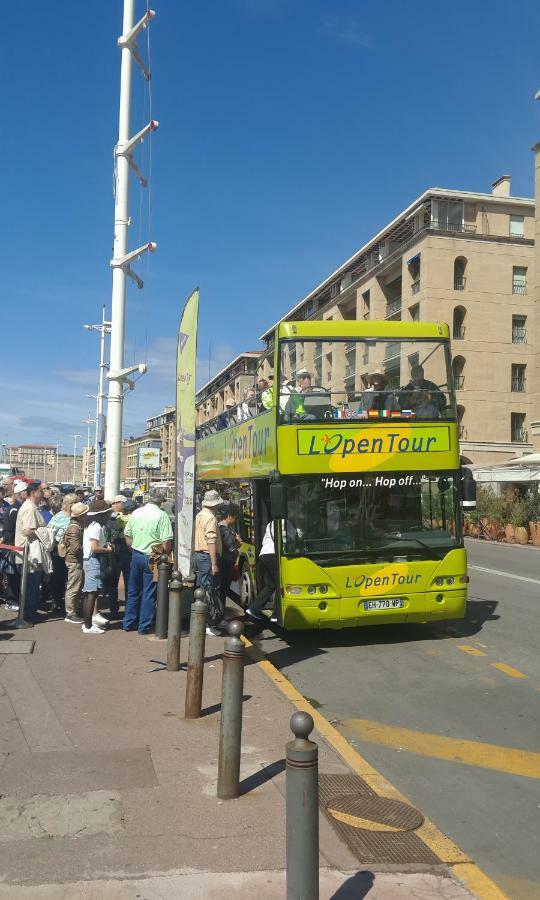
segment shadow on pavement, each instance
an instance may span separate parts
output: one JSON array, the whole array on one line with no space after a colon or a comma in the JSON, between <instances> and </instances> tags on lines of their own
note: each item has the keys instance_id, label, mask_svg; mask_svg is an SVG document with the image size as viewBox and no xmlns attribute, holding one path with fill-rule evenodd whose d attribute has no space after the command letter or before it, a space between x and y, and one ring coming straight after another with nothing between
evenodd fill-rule
<instances>
[{"instance_id":1,"label":"shadow on pavement","mask_svg":"<svg viewBox=\"0 0 540 900\"><path fill-rule=\"evenodd\" d=\"M206 717L212 715L221 711L221 702L205 708L201 712L201 718ZM242 702L246 702L252 698L252 695L244 694L242 697Z\"/></svg>"},{"instance_id":2,"label":"shadow on pavement","mask_svg":"<svg viewBox=\"0 0 540 900\"><path fill-rule=\"evenodd\" d=\"M329 900L360 900L367 896L374 884L375 878L374 874L369 871L362 871L357 873L346 881L332 896Z\"/></svg>"},{"instance_id":3,"label":"shadow on pavement","mask_svg":"<svg viewBox=\"0 0 540 900\"><path fill-rule=\"evenodd\" d=\"M282 759L266 766L259 771L255 772L240 783L240 794L244 795L268 782L278 775L285 771L286 765L286 760Z\"/></svg>"}]
</instances>

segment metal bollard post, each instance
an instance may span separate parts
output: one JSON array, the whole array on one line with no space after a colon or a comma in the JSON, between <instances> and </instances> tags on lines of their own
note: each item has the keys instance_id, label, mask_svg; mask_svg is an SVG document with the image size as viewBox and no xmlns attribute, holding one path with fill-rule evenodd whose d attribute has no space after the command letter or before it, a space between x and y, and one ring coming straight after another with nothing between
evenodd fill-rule
<instances>
[{"instance_id":1,"label":"metal bollard post","mask_svg":"<svg viewBox=\"0 0 540 900\"><path fill-rule=\"evenodd\" d=\"M173 571L172 575L172 579L169 585L169 603L168 626L167 661L167 671L179 671L180 665L181 625L181 606L182 584L179 571Z\"/></svg>"},{"instance_id":2,"label":"metal bollard post","mask_svg":"<svg viewBox=\"0 0 540 900\"><path fill-rule=\"evenodd\" d=\"M168 590L168 586L170 575L170 567L167 554L162 554L158 569L158 579L157 590L156 613L155 636L158 639L163 640L167 639L168 627L168 609L169 603Z\"/></svg>"},{"instance_id":3,"label":"metal bollard post","mask_svg":"<svg viewBox=\"0 0 540 900\"><path fill-rule=\"evenodd\" d=\"M221 799L233 799L239 796L243 692L244 676L244 643L239 639L243 631L243 623L239 620L232 620L227 627L229 636L224 643L220 733L217 796Z\"/></svg>"},{"instance_id":4,"label":"metal bollard post","mask_svg":"<svg viewBox=\"0 0 540 900\"><path fill-rule=\"evenodd\" d=\"M319 900L319 830L318 775L318 748L316 743L308 739L314 725L311 715L305 712L295 712L291 718L290 726L295 738L286 744L286 846L287 900Z\"/></svg>"},{"instance_id":5,"label":"metal bollard post","mask_svg":"<svg viewBox=\"0 0 540 900\"><path fill-rule=\"evenodd\" d=\"M26 621L24 617L25 613L28 571L29 567L28 559L29 549L29 543L26 542L23 549L23 557L19 603L19 610L17 618L3 623L3 626L13 630L18 629L33 628L33 623Z\"/></svg>"},{"instance_id":6,"label":"metal bollard post","mask_svg":"<svg viewBox=\"0 0 540 900\"><path fill-rule=\"evenodd\" d=\"M201 713L205 648L206 626L208 615L208 608L205 591L198 587L194 592L194 601L191 611L189 644L185 704L185 718L199 718Z\"/></svg>"}]
</instances>

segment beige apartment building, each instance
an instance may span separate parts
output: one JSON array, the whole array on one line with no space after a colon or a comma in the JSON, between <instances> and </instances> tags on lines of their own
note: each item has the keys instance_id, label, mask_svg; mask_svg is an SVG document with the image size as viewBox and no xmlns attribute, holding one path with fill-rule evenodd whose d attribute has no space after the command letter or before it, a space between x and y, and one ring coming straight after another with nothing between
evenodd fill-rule
<instances>
[{"instance_id":1,"label":"beige apartment building","mask_svg":"<svg viewBox=\"0 0 540 900\"><path fill-rule=\"evenodd\" d=\"M175 406L167 406L160 414L148 419L146 426L148 432L159 433L161 444L161 450L160 469L159 476L161 481L172 481L175 477L176 466L175 451Z\"/></svg>"},{"instance_id":2,"label":"beige apartment building","mask_svg":"<svg viewBox=\"0 0 540 900\"><path fill-rule=\"evenodd\" d=\"M227 400L232 400L237 405L242 402L244 390L253 386L257 376L258 365L263 349L243 352L204 385L196 394L196 423L200 424L213 418L224 411Z\"/></svg>"},{"instance_id":3,"label":"beige apartment building","mask_svg":"<svg viewBox=\"0 0 540 900\"><path fill-rule=\"evenodd\" d=\"M425 192L280 320L340 319L442 321L449 324L452 336L452 365L457 398L462 457L473 463L498 463L534 450L534 439L540 445L539 381L534 372L539 343L534 331L535 298L540 297L540 289L535 289L535 200L511 196L509 175L495 181L489 194L433 188ZM294 367L309 365L317 381L334 390L328 379L351 378L351 388L362 389L375 362L351 343L345 362L345 371L324 371L321 349L313 359L294 360L288 374L294 376ZM400 371L399 357L376 360L395 384L406 384L410 371ZM269 343L272 339L272 328L261 337Z\"/></svg>"}]
</instances>

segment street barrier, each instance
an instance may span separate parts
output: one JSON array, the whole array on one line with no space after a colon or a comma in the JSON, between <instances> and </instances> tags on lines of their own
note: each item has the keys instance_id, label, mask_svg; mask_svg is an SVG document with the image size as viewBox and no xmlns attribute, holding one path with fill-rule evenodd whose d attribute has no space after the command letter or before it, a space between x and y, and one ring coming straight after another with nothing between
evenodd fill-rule
<instances>
[{"instance_id":1,"label":"street barrier","mask_svg":"<svg viewBox=\"0 0 540 900\"><path fill-rule=\"evenodd\" d=\"M229 637L224 641L219 753L217 796L221 799L233 799L239 796L242 718L244 673L244 645L240 638L244 626L240 620L232 620L228 626Z\"/></svg>"},{"instance_id":2,"label":"street barrier","mask_svg":"<svg viewBox=\"0 0 540 900\"><path fill-rule=\"evenodd\" d=\"M190 631L188 655L185 706L185 718L192 719L199 718L201 713L205 648L206 627L208 616L208 608L205 591L198 587L194 592L195 599L191 609Z\"/></svg>"},{"instance_id":3,"label":"street barrier","mask_svg":"<svg viewBox=\"0 0 540 900\"><path fill-rule=\"evenodd\" d=\"M169 584L168 638L167 647L167 671L179 671L180 667L181 625L181 609L182 589L183 585L178 571L173 571L171 580Z\"/></svg>"},{"instance_id":4,"label":"street barrier","mask_svg":"<svg viewBox=\"0 0 540 900\"><path fill-rule=\"evenodd\" d=\"M169 583L171 568L167 554L162 554L160 562L158 566L158 580L157 589L156 612L155 637L162 640L167 639L168 632L169 592Z\"/></svg>"},{"instance_id":5,"label":"street barrier","mask_svg":"<svg viewBox=\"0 0 540 900\"><path fill-rule=\"evenodd\" d=\"M4 621L1 626L10 630L17 629L33 628L33 623L26 621L24 617L25 613L28 571L29 567L28 557L29 551L29 544L28 542L22 547L4 544L0 544L0 550L6 550L23 554L19 604L19 611L16 619Z\"/></svg>"},{"instance_id":6,"label":"street barrier","mask_svg":"<svg viewBox=\"0 0 540 900\"><path fill-rule=\"evenodd\" d=\"M290 727L295 739L286 744L286 844L287 900L319 900L319 811L318 788L318 745L308 738L314 727L313 719L307 712L296 712L291 716Z\"/></svg>"}]
</instances>

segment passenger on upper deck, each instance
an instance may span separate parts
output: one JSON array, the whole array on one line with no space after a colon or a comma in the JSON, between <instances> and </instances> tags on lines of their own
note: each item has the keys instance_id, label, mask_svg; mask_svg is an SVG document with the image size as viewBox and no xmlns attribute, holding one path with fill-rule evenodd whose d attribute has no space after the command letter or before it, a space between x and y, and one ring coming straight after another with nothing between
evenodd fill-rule
<instances>
[{"instance_id":1,"label":"passenger on upper deck","mask_svg":"<svg viewBox=\"0 0 540 900\"><path fill-rule=\"evenodd\" d=\"M385 391L388 382L388 378L385 373L380 370L376 370L368 375L368 389L364 392L361 403L361 410L365 412L372 410L378 411L387 410L393 410L397 409L396 399L394 395L391 391Z\"/></svg>"},{"instance_id":2,"label":"passenger on upper deck","mask_svg":"<svg viewBox=\"0 0 540 900\"><path fill-rule=\"evenodd\" d=\"M446 405L446 399L444 394L434 382L425 379L423 366L419 364L412 367L411 372L411 380L404 388L400 389L400 401L402 408L408 407L416 413L417 418L427 419L440 418L441 412Z\"/></svg>"},{"instance_id":3,"label":"passenger on upper deck","mask_svg":"<svg viewBox=\"0 0 540 900\"><path fill-rule=\"evenodd\" d=\"M244 388L242 402L237 409L237 417L238 421L243 421L248 419L255 415L257 410L256 399L256 395L254 387Z\"/></svg>"},{"instance_id":4,"label":"passenger on upper deck","mask_svg":"<svg viewBox=\"0 0 540 900\"><path fill-rule=\"evenodd\" d=\"M264 412L264 411L272 408L273 404L273 376L269 375L269 380L261 376L257 382L258 400L258 408L259 412ZM272 380L272 384L270 384L270 379Z\"/></svg>"}]
</instances>

